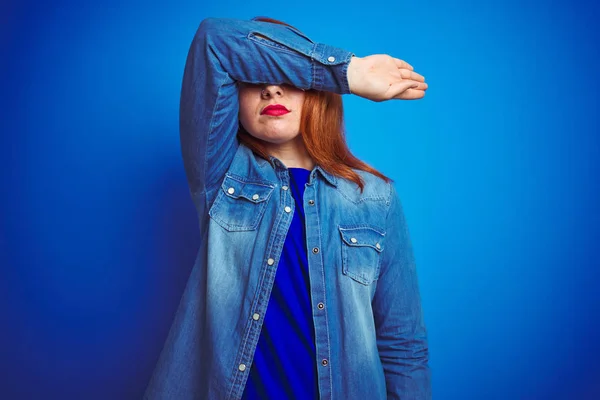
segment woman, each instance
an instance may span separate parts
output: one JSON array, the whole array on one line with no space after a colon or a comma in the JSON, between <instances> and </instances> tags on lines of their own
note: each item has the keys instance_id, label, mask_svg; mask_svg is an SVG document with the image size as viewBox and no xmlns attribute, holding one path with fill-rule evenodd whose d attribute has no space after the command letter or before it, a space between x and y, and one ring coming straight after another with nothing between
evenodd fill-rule
<instances>
[{"instance_id":1,"label":"woman","mask_svg":"<svg viewBox=\"0 0 600 400\"><path fill-rule=\"evenodd\" d=\"M407 62L383 54L360 58L342 49L315 42L291 26L264 17L250 21L208 18L201 23L189 51L183 80L180 121L182 151L191 195L198 213L202 238L200 248L171 331L145 395L147 399L429 399L430 393L427 340L410 240L399 198L387 178L351 155L344 140L341 94L352 93L375 101L422 98L428 86Z\"/></svg>"}]
</instances>

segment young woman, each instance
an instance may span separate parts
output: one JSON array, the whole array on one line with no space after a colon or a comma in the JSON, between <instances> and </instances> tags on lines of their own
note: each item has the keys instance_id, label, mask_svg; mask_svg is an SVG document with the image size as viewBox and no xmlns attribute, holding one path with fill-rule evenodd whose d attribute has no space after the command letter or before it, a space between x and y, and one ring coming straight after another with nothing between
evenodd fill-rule
<instances>
[{"instance_id":1,"label":"young woman","mask_svg":"<svg viewBox=\"0 0 600 400\"><path fill-rule=\"evenodd\" d=\"M182 86L180 122L182 151L191 195L198 212L202 242L172 328L146 393L146 399L427 399L431 398L427 340L411 244L400 201L388 178L351 155L344 140L341 94L354 94L375 101L422 98L428 85L405 61L382 54L360 58L342 49L315 42L291 26L264 17L249 21L210 18L201 22L188 54Z\"/></svg>"}]
</instances>

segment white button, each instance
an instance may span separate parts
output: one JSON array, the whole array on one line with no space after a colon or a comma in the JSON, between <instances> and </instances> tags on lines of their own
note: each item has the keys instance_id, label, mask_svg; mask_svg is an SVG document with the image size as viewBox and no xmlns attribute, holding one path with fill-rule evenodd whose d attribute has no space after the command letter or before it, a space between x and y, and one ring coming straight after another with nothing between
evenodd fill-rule
<instances>
[{"instance_id":1,"label":"white button","mask_svg":"<svg viewBox=\"0 0 600 400\"><path fill-rule=\"evenodd\" d=\"M379 243L375 243L377 244L375 245L377 249L380 249L381 247Z\"/></svg>"},{"instance_id":2,"label":"white button","mask_svg":"<svg viewBox=\"0 0 600 400\"><path fill-rule=\"evenodd\" d=\"M329 58L328 56L328 60L329 62L333 62L335 61L335 57L331 56Z\"/></svg>"},{"instance_id":3,"label":"white button","mask_svg":"<svg viewBox=\"0 0 600 400\"><path fill-rule=\"evenodd\" d=\"M231 187L228 189L228 193L230 194L234 194L235 190L233 187Z\"/></svg>"},{"instance_id":4,"label":"white button","mask_svg":"<svg viewBox=\"0 0 600 400\"><path fill-rule=\"evenodd\" d=\"M270 265L270 266L274 264L274 259L270 258L267 260L268 265Z\"/></svg>"},{"instance_id":5,"label":"white button","mask_svg":"<svg viewBox=\"0 0 600 400\"><path fill-rule=\"evenodd\" d=\"M255 321L259 320L260 316L258 313L254 313L253 316L253 318Z\"/></svg>"},{"instance_id":6,"label":"white button","mask_svg":"<svg viewBox=\"0 0 600 400\"><path fill-rule=\"evenodd\" d=\"M288 190L288 186L285 185L281 187L283 191L284 190Z\"/></svg>"},{"instance_id":7,"label":"white button","mask_svg":"<svg viewBox=\"0 0 600 400\"><path fill-rule=\"evenodd\" d=\"M353 243L357 243L357 239L353 237L349 240Z\"/></svg>"},{"instance_id":8,"label":"white button","mask_svg":"<svg viewBox=\"0 0 600 400\"><path fill-rule=\"evenodd\" d=\"M257 200L259 199L259 195L258 194L254 194L252 197L253 200Z\"/></svg>"},{"instance_id":9,"label":"white button","mask_svg":"<svg viewBox=\"0 0 600 400\"><path fill-rule=\"evenodd\" d=\"M242 364L239 365L238 369L243 372L244 370L245 372L246 366L246 365L242 363Z\"/></svg>"},{"instance_id":10,"label":"white button","mask_svg":"<svg viewBox=\"0 0 600 400\"><path fill-rule=\"evenodd\" d=\"M290 208L292 207L286 206L284 209L286 213L290 213L292 209Z\"/></svg>"}]
</instances>

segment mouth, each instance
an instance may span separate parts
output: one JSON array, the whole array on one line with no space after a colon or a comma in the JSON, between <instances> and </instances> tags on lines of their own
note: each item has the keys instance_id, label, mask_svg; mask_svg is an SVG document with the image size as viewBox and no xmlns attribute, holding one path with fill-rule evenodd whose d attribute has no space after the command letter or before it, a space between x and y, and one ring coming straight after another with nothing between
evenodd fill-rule
<instances>
[{"instance_id":1,"label":"mouth","mask_svg":"<svg viewBox=\"0 0 600 400\"><path fill-rule=\"evenodd\" d=\"M286 107L280 104L272 104L263 108L260 114L262 115L279 116L286 114L290 112Z\"/></svg>"}]
</instances>

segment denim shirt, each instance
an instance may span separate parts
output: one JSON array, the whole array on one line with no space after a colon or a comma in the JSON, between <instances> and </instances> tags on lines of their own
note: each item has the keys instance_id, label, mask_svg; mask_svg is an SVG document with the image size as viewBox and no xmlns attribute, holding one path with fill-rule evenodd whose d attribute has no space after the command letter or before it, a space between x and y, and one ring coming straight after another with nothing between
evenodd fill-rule
<instances>
[{"instance_id":1,"label":"denim shirt","mask_svg":"<svg viewBox=\"0 0 600 400\"><path fill-rule=\"evenodd\" d=\"M236 81L255 83L287 83L299 88L322 90L343 94L350 93L346 72L353 53L314 41L293 28L264 22L209 18L202 21L191 45L185 68L181 97L180 126L182 152L191 195L197 210L201 234L200 248L167 340L145 394L146 399L240 399L247 381L283 245L295 208L289 188L290 176L286 167L278 158L262 159L237 140L239 102ZM310 174L303 198L306 226L306 238L320 399L431 399L427 339L412 248L402 207L393 185L369 173L356 170L366 183L362 193L355 183L333 175L317 165Z\"/></svg>"}]
</instances>

